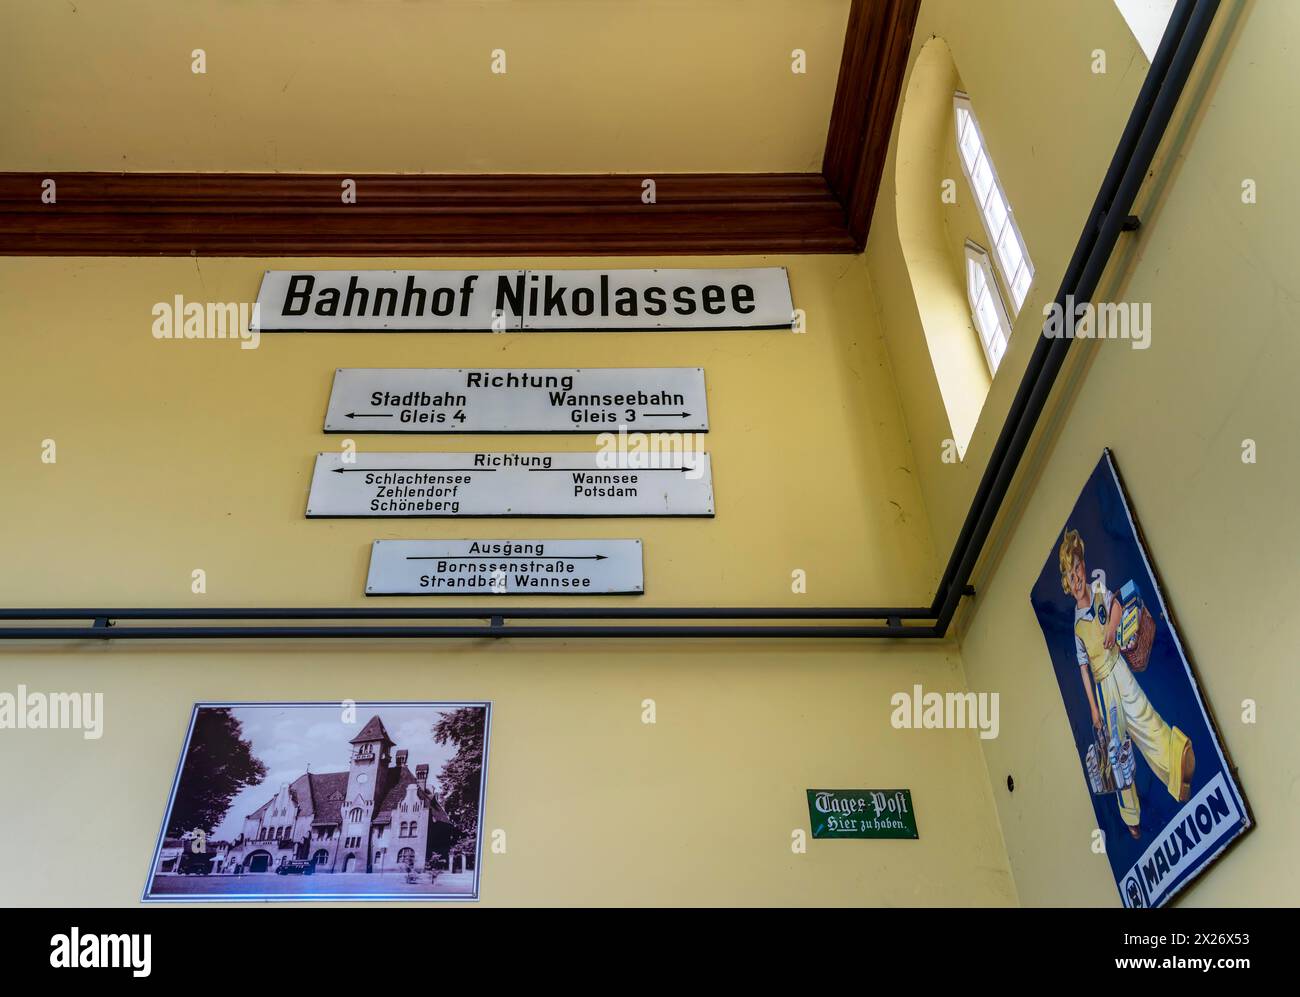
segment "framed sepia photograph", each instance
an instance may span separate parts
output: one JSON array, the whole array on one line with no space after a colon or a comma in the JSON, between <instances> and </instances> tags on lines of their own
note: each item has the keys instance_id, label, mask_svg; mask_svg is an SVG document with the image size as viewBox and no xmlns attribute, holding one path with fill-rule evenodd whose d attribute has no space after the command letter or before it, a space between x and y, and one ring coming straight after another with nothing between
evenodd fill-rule
<instances>
[{"instance_id":1,"label":"framed sepia photograph","mask_svg":"<svg viewBox=\"0 0 1300 997\"><path fill-rule=\"evenodd\" d=\"M488 702L199 703L194 706L142 900L151 901L273 900L476 900L478 896L490 711Z\"/></svg>"}]
</instances>

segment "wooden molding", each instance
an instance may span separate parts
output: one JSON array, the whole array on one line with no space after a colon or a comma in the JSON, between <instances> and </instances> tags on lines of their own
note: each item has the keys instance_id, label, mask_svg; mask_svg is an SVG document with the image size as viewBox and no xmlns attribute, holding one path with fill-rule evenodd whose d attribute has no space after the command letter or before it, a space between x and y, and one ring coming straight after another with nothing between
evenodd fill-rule
<instances>
[{"instance_id":1,"label":"wooden molding","mask_svg":"<svg viewBox=\"0 0 1300 997\"><path fill-rule=\"evenodd\" d=\"M822 171L827 183L844 208L846 224L858 252L865 246L904 80L911 42L921 0L854 0L851 7Z\"/></svg>"},{"instance_id":2,"label":"wooden molding","mask_svg":"<svg viewBox=\"0 0 1300 997\"><path fill-rule=\"evenodd\" d=\"M42 175L0 172L0 253L8 255L410 256L608 255L818 253L853 251L842 209L820 174L683 174L656 177L656 204L642 203L642 177L599 175L356 175L357 202L341 202L341 176L317 174L82 173L56 174L57 204L41 203Z\"/></svg>"},{"instance_id":3,"label":"wooden molding","mask_svg":"<svg viewBox=\"0 0 1300 997\"><path fill-rule=\"evenodd\" d=\"M357 203L343 204L340 174L143 173L0 173L0 255L409 256L463 256L686 255L859 252L864 246L887 149L920 0L853 0L822 174L495 175L355 174ZM57 182L57 202L47 205L41 198L45 179ZM644 177L656 180L655 204L642 202Z\"/></svg>"}]
</instances>

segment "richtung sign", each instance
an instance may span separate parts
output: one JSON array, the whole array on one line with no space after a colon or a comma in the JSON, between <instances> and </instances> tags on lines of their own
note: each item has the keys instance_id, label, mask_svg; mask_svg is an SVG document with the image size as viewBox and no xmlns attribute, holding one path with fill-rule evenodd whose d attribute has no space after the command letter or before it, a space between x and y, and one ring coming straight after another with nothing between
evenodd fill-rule
<instances>
[{"instance_id":1,"label":"richtung sign","mask_svg":"<svg viewBox=\"0 0 1300 997\"><path fill-rule=\"evenodd\" d=\"M443 453L321 453L317 455L306 512L308 517L363 517L367 518L688 516L711 517L714 513L709 455L691 451L673 455L646 455L647 459L592 452L505 453Z\"/></svg>"},{"instance_id":2,"label":"richtung sign","mask_svg":"<svg viewBox=\"0 0 1300 997\"><path fill-rule=\"evenodd\" d=\"M334 380L324 426L325 432L495 433L590 432L626 426L631 431L708 431L708 422L703 370L699 368L599 368L595 369L338 369Z\"/></svg>"}]
</instances>

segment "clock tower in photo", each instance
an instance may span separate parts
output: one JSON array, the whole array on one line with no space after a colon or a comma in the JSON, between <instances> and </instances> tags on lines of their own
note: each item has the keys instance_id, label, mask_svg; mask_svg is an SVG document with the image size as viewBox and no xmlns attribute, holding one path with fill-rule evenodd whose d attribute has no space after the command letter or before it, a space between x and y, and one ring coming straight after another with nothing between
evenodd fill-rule
<instances>
[{"instance_id":1,"label":"clock tower in photo","mask_svg":"<svg viewBox=\"0 0 1300 997\"><path fill-rule=\"evenodd\" d=\"M343 849L347 855L354 856L345 866L350 870L372 872L372 820L375 813L375 802L383 798L390 770L392 741L377 714L371 718L357 735L350 740L352 747L345 798L341 810Z\"/></svg>"},{"instance_id":2,"label":"clock tower in photo","mask_svg":"<svg viewBox=\"0 0 1300 997\"><path fill-rule=\"evenodd\" d=\"M364 808L366 818L371 815L376 799L381 798L385 787L383 783L391 762L391 750L394 744L378 716L374 716L350 742L353 747L349 767L346 801L354 806L359 800Z\"/></svg>"}]
</instances>

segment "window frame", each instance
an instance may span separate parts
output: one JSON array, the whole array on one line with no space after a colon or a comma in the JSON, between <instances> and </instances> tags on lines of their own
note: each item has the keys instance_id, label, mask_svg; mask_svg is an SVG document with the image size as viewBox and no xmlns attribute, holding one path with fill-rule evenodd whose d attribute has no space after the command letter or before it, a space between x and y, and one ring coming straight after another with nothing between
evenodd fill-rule
<instances>
[{"instance_id":1,"label":"window frame","mask_svg":"<svg viewBox=\"0 0 1300 997\"><path fill-rule=\"evenodd\" d=\"M992 260L996 272L1005 291L1005 301L1009 301L1008 317L1013 321L1019 314L1033 284L1036 272L1012 206L1001 181L981 129L969 95L962 91L955 91L953 97L954 129L958 158L972 195L977 199L977 209L991 249L985 251ZM979 186L972 172L972 165L968 163L963 145L962 112L966 115L967 127L973 130L979 154L982 158L989 172L990 183L988 192L980 199ZM1021 258L1021 264L1012 272L1008 273L1001 246L1008 233L1014 240ZM1006 212L999 231L995 233L987 206L994 190ZM1016 280L1022 265L1024 270L1023 292L1018 294Z\"/></svg>"},{"instance_id":2,"label":"window frame","mask_svg":"<svg viewBox=\"0 0 1300 997\"><path fill-rule=\"evenodd\" d=\"M991 376L995 377L999 367L1009 349L1013 326L1000 286L995 276L991 252L968 238L964 248L964 274L967 299L973 324ZM986 289L992 305L997 327L987 340L981 325L979 306L972 287L971 266L977 267L984 279ZM995 358L991 349L992 339L998 335L1002 338L1001 353Z\"/></svg>"}]
</instances>

